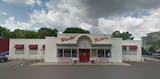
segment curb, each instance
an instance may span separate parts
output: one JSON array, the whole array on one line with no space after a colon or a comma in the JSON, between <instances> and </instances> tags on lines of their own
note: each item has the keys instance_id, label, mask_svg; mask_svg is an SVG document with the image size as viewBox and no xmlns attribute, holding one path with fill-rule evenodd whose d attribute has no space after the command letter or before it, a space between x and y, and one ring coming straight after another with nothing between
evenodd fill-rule
<instances>
[{"instance_id":1,"label":"curb","mask_svg":"<svg viewBox=\"0 0 160 79\"><path fill-rule=\"evenodd\" d=\"M70 63L33 63L35 64L31 64L31 66L131 66L131 64L125 63L97 63L93 64L89 63L80 63L76 64Z\"/></svg>"}]
</instances>

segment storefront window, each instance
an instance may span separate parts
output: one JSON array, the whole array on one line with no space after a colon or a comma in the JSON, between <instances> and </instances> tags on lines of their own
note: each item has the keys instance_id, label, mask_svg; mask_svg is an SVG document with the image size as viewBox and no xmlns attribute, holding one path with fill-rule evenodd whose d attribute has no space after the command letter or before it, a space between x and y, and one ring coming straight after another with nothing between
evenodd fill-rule
<instances>
[{"instance_id":1,"label":"storefront window","mask_svg":"<svg viewBox=\"0 0 160 79\"><path fill-rule=\"evenodd\" d=\"M98 49L98 57L111 57L111 53L110 49Z\"/></svg>"},{"instance_id":2,"label":"storefront window","mask_svg":"<svg viewBox=\"0 0 160 79\"><path fill-rule=\"evenodd\" d=\"M63 49L58 49L58 57L63 57Z\"/></svg>"},{"instance_id":3,"label":"storefront window","mask_svg":"<svg viewBox=\"0 0 160 79\"><path fill-rule=\"evenodd\" d=\"M98 57L104 57L104 49L98 49Z\"/></svg>"},{"instance_id":4,"label":"storefront window","mask_svg":"<svg viewBox=\"0 0 160 79\"><path fill-rule=\"evenodd\" d=\"M64 49L64 57L71 57L71 49Z\"/></svg>"},{"instance_id":5,"label":"storefront window","mask_svg":"<svg viewBox=\"0 0 160 79\"><path fill-rule=\"evenodd\" d=\"M111 55L111 51L108 49L106 49L105 52L105 57L110 57Z\"/></svg>"},{"instance_id":6,"label":"storefront window","mask_svg":"<svg viewBox=\"0 0 160 79\"><path fill-rule=\"evenodd\" d=\"M92 49L91 53L91 57L96 57L97 55L97 50L96 49Z\"/></svg>"},{"instance_id":7,"label":"storefront window","mask_svg":"<svg viewBox=\"0 0 160 79\"><path fill-rule=\"evenodd\" d=\"M77 49L72 49L72 57L77 57Z\"/></svg>"}]
</instances>

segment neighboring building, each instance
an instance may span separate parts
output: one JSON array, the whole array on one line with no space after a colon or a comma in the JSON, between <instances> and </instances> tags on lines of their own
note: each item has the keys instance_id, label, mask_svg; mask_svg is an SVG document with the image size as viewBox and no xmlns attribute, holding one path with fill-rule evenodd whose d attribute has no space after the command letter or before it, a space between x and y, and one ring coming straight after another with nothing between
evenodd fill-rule
<instances>
[{"instance_id":1,"label":"neighboring building","mask_svg":"<svg viewBox=\"0 0 160 79\"><path fill-rule=\"evenodd\" d=\"M159 49L160 45L160 30L159 32L155 32L149 33L146 35L148 36L142 37L142 48L145 50L147 50L151 48L152 47L154 47L158 53L158 50L160 53L160 47Z\"/></svg>"},{"instance_id":2,"label":"neighboring building","mask_svg":"<svg viewBox=\"0 0 160 79\"><path fill-rule=\"evenodd\" d=\"M4 38L0 38L0 56L8 56L9 52L9 39Z\"/></svg>"},{"instance_id":3,"label":"neighboring building","mask_svg":"<svg viewBox=\"0 0 160 79\"><path fill-rule=\"evenodd\" d=\"M138 61L143 61L141 54L141 41L127 40L125 40L125 41L120 38L111 38L111 35L105 34L60 34L56 36L58 37L46 37L46 39L10 39L10 53L9 55L10 59L44 59L46 63L47 62L92 62L90 61L99 62L104 62L102 63L109 62L122 62L123 60ZM44 53L44 49L45 47L45 52ZM33 51L32 49L33 47Z\"/></svg>"},{"instance_id":4,"label":"neighboring building","mask_svg":"<svg viewBox=\"0 0 160 79\"><path fill-rule=\"evenodd\" d=\"M141 44L142 42L138 40L123 40L122 43L123 41L122 46L122 54L123 60L137 61L143 61L142 56L141 50L142 52L141 48Z\"/></svg>"},{"instance_id":5,"label":"neighboring building","mask_svg":"<svg viewBox=\"0 0 160 79\"><path fill-rule=\"evenodd\" d=\"M44 59L45 44L45 39L10 39L10 46L9 55L9 59L35 59L39 60Z\"/></svg>"}]
</instances>

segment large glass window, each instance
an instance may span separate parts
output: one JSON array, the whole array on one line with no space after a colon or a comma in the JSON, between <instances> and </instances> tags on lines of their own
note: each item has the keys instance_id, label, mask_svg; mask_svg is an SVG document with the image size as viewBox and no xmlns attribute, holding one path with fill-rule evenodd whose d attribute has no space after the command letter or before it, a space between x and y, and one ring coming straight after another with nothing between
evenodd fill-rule
<instances>
[{"instance_id":1,"label":"large glass window","mask_svg":"<svg viewBox=\"0 0 160 79\"><path fill-rule=\"evenodd\" d=\"M71 57L71 49L64 49L64 57Z\"/></svg>"},{"instance_id":2,"label":"large glass window","mask_svg":"<svg viewBox=\"0 0 160 79\"><path fill-rule=\"evenodd\" d=\"M91 57L96 57L97 55L97 49L92 49L91 53Z\"/></svg>"},{"instance_id":3,"label":"large glass window","mask_svg":"<svg viewBox=\"0 0 160 79\"><path fill-rule=\"evenodd\" d=\"M63 49L58 49L58 57L63 57Z\"/></svg>"},{"instance_id":4,"label":"large glass window","mask_svg":"<svg viewBox=\"0 0 160 79\"><path fill-rule=\"evenodd\" d=\"M105 57L111 57L111 51L109 49L105 49Z\"/></svg>"},{"instance_id":5,"label":"large glass window","mask_svg":"<svg viewBox=\"0 0 160 79\"><path fill-rule=\"evenodd\" d=\"M77 49L72 49L72 57L77 57Z\"/></svg>"},{"instance_id":6,"label":"large glass window","mask_svg":"<svg viewBox=\"0 0 160 79\"><path fill-rule=\"evenodd\" d=\"M58 53L57 56L60 57L77 57L77 49L58 49Z\"/></svg>"},{"instance_id":7,"label":"large glass window","mask_svg":"<svg viewBox=\"0 0 160 79\"><path fill-rule=\"evenodd\" d=\"M104 57L104 49L98 49L98 57Z\"/></svg>"},{"instance_id":8,"label":"large glass window","mask_svg":"<svg viewBox=\"0 0 160 79\"><path fill-rule=\"evenodd\" d=\"M98 57L111 57L111 53L110 49L98 49Z\"/></svg>"}]
</instances>

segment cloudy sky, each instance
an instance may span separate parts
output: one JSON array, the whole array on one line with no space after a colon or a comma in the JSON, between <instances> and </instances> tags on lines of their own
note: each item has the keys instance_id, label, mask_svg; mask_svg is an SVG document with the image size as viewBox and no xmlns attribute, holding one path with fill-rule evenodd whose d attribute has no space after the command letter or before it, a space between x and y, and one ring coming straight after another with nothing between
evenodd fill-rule
<instances>
[{"instance_id":1,"label":"cloudy sky","mask_svg":"<svg viewBox=\"0 0 160 79\"><path fill-rule=\"evenodd\" d=\"M122 32L124 31L128 31L133 34L134 37L138 39L150 32L159 31L160 31L160 0L0 0L0 25L9 29L12 31L15 29L19 29L36 30L39 28L44 26L53 28L57 28L58 30L62 32L65 28L70 27L80 27L84 29L89 30L93 33L96 33L111 34L113 31L118 30Z\"/></svg>"}]
</instances>

